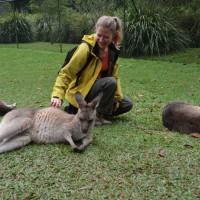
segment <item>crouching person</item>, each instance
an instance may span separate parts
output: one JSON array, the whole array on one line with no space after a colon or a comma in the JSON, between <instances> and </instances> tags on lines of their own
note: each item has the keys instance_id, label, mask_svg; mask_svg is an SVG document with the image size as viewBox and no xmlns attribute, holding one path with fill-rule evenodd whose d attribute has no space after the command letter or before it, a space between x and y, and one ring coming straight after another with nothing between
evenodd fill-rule
<instances>
[{"instance_id":1,"label":"crouching person","mask_svg":"<svg viewBox=\"0 0 200 200\"><path fill-rule=\"evenodd\" d=\"M76 91L80 91L87 102L90 102L98 93L103 92L103 96L97 108L97 112L96 125L108 125L112 123L104 118L106 117L117 116L132 110L133 105L132 101L126 96L122 94L120 79L118 75L119 65L118 67L117 61L120 51L118 48L122 38L122 28L121 21L118 17L103 16L98 19L96 26L96 30L94 34L84 36L81 43L76 50L69 61L60 71L58 75L53 89L51 101L51 106L60 108L65 97L69 104L70 105L65 107L65 111L74 115L77 112L78 106L75 100L75 95Z\"/></svg>"}]
</instances>

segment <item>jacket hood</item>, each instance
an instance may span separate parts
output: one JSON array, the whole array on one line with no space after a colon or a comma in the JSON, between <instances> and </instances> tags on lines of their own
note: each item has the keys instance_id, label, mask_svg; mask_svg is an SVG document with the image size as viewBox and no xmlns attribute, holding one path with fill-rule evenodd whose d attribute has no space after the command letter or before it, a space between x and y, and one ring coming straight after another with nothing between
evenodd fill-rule
<instances>
[{"instance_id":1,"label":"jacket hood","mask_svg":"<svg viewBox=\"0 0 200 200\"><path fill-rule=\"evenodd\" d=\"M95 46L96 40L96 34L93 34L89 35L84 35L82 39L82 41L84 41L88 43L93 47Z\"/></svg>"}]
</instances>

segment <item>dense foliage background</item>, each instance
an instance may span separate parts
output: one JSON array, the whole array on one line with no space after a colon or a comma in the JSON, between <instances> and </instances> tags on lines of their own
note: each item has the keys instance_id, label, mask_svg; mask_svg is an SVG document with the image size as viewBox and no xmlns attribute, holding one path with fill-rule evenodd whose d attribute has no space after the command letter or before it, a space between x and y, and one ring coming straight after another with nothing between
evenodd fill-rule
<instances>
[{"instance_id":1,"label":"dense foliage background","mask_svg":"<svg viewBox=\"0 0 200 200\"><path fill-rule=\"evenodd\" d=\"M174 1L154 0L146 0L142 1L136 0L101 0L91 1L87 0L83 1L79 0L17 0L12 2L4 0L0 4L0 43L26 42L41 41L48 41L52 43L58 42L67 43L79 43L84 34L89 34L94 32L94 26L97 19L103 15L108 15L117 16L122 19L124 27L124 40L122 46L124 56L128 57L146 55L157 55L164 54L188 47L193 47L198 48L200 45L200 0L179 0Z\"/></svg>"}]
</instances>

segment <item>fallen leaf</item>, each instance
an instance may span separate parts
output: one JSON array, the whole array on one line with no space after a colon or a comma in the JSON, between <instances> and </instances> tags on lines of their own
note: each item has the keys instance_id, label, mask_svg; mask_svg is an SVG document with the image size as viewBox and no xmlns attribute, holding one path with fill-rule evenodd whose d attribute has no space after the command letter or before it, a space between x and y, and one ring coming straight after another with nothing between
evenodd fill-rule
<instances>
[{"instance_id":1,"label":"fallen leaf","mask_svg":"<svg viewBox=\"0 0 200 200\"><path fill-rule=\"evenodd\" d=\"M186 144L183 146L193 148L193 146L189 144Z\"/></svg>"},{"instance_id":2,"label":"fallen leaf","mask_svg":"<svg viewBox=\"0 0 200 200\"><path fill-rule=\"evenodd\" d=\"M71 158L68 156L66 156L66 160L69 160Z\"/></svg>"},{"instance_id":3,"label":"fallen leaf","mask_svg":"<svg viewBox=\"0 0 200 200\"><path fill-rule=\"evenodd\" d=\"M138 175L136 174L142 174L143 173L143 169L141 168L137 168L134 172L134 174Z\"/></svg>"},{"instance_id":4,"label":"fallen leaf","mask_svg":"<svg viewBox=\"0 0 200 200\"><path fill-rule=\"evenodd\" d=\"M160 149L159 152L159 154L157 154L161 157L164 157L165 155L165 154L164 150Z\"/></svg>"},{"instance_id":5,"label":"fallen leaf","mask_svg":"<svg viewBox=\"0 0 200 200\"><path fill-rule=\"evenodd\" d=\"M146 133L152 135L153 133L153 131L147 130L146 129Z\"/></svg>"},{"instance_id":6,"label":"fallen leaf","mask_svg":"<svg viewBox=\"0 0 200 200\"><path fill-rule=\"evenodd\" d=\"M88 186L84 186L80 188L78 189L80 190L92 190L93 189L92 185L86 185Z\"/></svg>"},{"instance_id":7,"label":"fallen leaf","mask_svg":"<svg viewBox=\"0 0 200 200\"><path fill-rule=\"evenodd\" d=\"M107 183L104 188L105 189L109 189L110 187Z\"/></svg>"},{"instance_id":8,"label":"fallen leaf","mask_svg":"<svg viewBox=\"0 0 200 200\"><path fill-rule=\"evenodd\" d=\"M193 93L189 93L188 96L194 96L194 94Z\"/></svg>"},{"instance_id":9,"label":"fallen leaf","mask_svg":"<svg viewBox=\"0 0 200 200\"><path fill-rule=\"evenodd\" d=\"M192 133L191 136L196 138L200 138L200 133Z\"/></svg>"}]
</instances>

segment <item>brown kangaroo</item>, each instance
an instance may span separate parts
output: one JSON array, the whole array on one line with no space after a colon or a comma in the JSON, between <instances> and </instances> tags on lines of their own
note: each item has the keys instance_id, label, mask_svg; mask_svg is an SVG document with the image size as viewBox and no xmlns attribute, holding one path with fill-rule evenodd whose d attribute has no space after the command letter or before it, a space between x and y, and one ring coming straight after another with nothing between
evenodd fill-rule
<instances>
[{"instance_id":1,"label":"brown kangaroo","mask_svg":"<svg viewBox=\"0 0 200 200\"><path fill-rule=\"evenodd\" d=\"M174 131L186 133L200 133L200 107L198 106L191 105L187 103L179 101L174 101L176 102L172 102L165 106L162 115L163 125L169 129L170 131Z\"/></svg>"},{"instance_id":2,"label":"brown kangaroo","mask_svg":"<svg viewBox=\"0 0 200 200\"><path fill-rule=\"evenodd\" d=\"M32 109L32 108L12 110L4 116L0 125L0 141L2 141L0 145L0 153L10 151L22 147L31 143L62 143L69 142L74 152L80 152L84 151L85 147L92 142L92 131L94 126L96 115L96 108L102 96L102 92L89 103L86 103L81 93L76 91L75 97L79 107L77 114L75 115L68 114L62 110L57 108L52 107L40 109ZM74 141L81 141L82 143L79 147L75 145Z\"/></svg>"},{"instance_id":3,"label":"brown kangaroo","mask_svg":"<svg viewBox=\"0 0 200 200\"><path fill-rule=\"evenodd\" d=\"M16 103L9 105L8 105L4 102L0 100L0 116L3 116L7 113L16 108Z\"/></svg>"}]
</instances>

